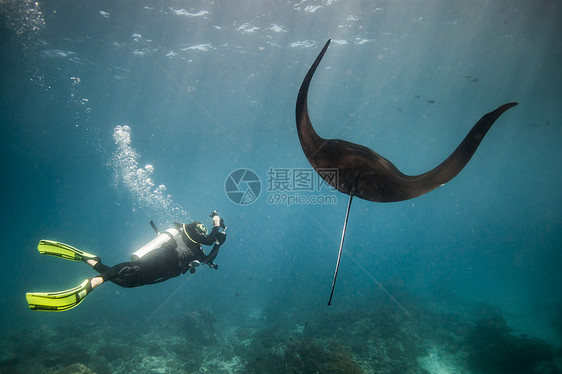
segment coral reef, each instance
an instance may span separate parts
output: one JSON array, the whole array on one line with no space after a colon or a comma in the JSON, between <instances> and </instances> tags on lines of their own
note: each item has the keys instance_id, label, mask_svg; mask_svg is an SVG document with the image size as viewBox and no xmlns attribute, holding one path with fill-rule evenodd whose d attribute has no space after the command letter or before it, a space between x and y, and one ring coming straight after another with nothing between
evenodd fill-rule
<instances>
[{"instance_id":1,"label":"coral reef","mask_svg":"<svg viewBox=\"0 0 562 374\"><path fill-rule=\"evenodd\" d=\"M305 336L314 336L329 341L336 341L340 344L349 348L368 367L377 368L377 372L382 373L400 372L405 373L412 372L420 372L421 369L417 363L416 358L424 353L425 349L419 336L420 330L414 320L399 310L388 307L382 307L375 310L352 311L338 314L330 313L320 315L317 319L308 323L304 330Z\"/></svg>"},{"instance_id":2,"label":"coral reef","mask_svg":"<svg viewBox=\"0 0 562 374\"><path fill-rule=\"evenodd\" d=\"M52 374L96 374L86 366L82 364L78 363L76 363L56 371Z\"/></svg>"},{"instance_id":3,"label":"coral reef","mask_svg":"<svg viewBox=\"0 0 562 374\"><path fill-rule=\"evenodd\" d=\"M300 341L289 346L284 356L285 373L315 373L338 374L360 374L364 372L362 368L353 359L350 353L346 350L340 344L334 343L326 350L322 348L311 338L305 338Z\"/></svg>"},{"instance_id":4,"label":"coral reef","mask_svg":"<svg viewBox=\"0 0 562 374\"><path fill-rule=\"evenodd\" d=\"M519 337L513 335L504 318L500 316L492 316L477 321L473 330L467 338L466 342L468 347L469 353L468 363L470 368L478 372L491 373L555 373L555 367L550 363L553 358L552 348L545 342L539 339L525 336Z\"/></svg>"},{"instance_id":5,"label":"coral reef","mask_svg":"<svg viewBox=\"0 0 562 374\"><path fill-rule=\"evenodd\" d=\"M343 373L417 374L447 372L552 374L561 372L562 353L542 340L528 336L515 336L498 308L482 305L473 313L475 320L450 313L438 313L413 304L408 305L408 312L384 303L377 306L364 309L325 309L320 313L284 310L282 314L276 309L272 318L266 311L263 318L256 320L250 310L245 321L234 324L226 317L218 318L209 310L189 311L178 309L141 322L116 316L77 325L44 326L37 330L24 331L18 335L0 338L0 373L86 374L133 373L293 374L318 373L334 374Z\"/></svg>"},{"instance_id":6,"label":"coral reef","mask_svg":"<svg viewBox=\"0 0 562 374\"><path fill-rule=\"evenodd\" d=\"M72 325L64 327L43 327L40 332L29 331L14 337L3 338L0 342L4 349L0 359L0 373L30 372L50 374L61 373L95 373L99 374L112 373L191 373L198 372L206 360L209 364L218 358L207 351L209 346L220 346L214 326L217 317L210 311L195 311L154 320L146 324L123 321L116 322L101 321L85 323L78 328Z\"/></svg>"}]
</instances>

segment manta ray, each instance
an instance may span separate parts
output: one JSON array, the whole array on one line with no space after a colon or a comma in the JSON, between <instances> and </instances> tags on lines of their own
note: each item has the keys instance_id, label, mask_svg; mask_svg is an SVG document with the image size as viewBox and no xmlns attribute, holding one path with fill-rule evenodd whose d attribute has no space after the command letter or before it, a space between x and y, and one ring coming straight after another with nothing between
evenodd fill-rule
<instances>
[{"instance_id":1,"label":"manta ray","mask_svg":"<svg viewBox=\"0 0 562 374\"><path fill-rule=\"evenodd\" d=\"M340 262L347 224L352 200L354 196L373 202L395 202L415 198L442 186L453 178L466 166L493 123L508 109L519 104L515 102L507 103L486 114L478 121L451 155L435 168L423 174L412 176L404 174L388 160L365 146L338 139L325 139L320 137L313 128L308 111L307 102L308 90L313 76L329 46L331 40L328 40L307 73L300 87L296 103L296 123L299 140L304 153L312 166L328 184L337 190L350 196L348 203L332 287L328 306L331 303ZM327 177L326 170L336 170L337 178Z\"/></svg>"}]
</instances>

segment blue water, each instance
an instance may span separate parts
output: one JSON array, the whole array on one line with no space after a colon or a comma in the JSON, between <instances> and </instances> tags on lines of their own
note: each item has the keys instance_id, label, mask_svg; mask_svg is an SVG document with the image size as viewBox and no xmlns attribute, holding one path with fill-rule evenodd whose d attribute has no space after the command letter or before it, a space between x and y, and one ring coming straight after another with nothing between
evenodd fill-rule
<instances>
[{"instance_id":1,"label":"blue water","mask_svg":"<svg viewBox=\"0 0 562 374\"><path fill-rule=\"evenodd\" d=\"M561 347L562 243L562 149L560 45L562 6L559 1L299 1L288 1L118 1L5 1L0 6L2 201L1 336L9 337L39 329L118 319L141 325L156 325L171 315L211 309L221 328L281 323L293 330L320 315L373 310L381 303L411 322L411 308L477 319L474 311L484 305L499 310L514 334L537 337L556 347ZM413 200L383 205L354 198L333 306L327 305L348 196L324 187L308 191L268 189L268 171L312 170L299 145L294 118L295 100L303 77L328 37L333 40L312 82L308 102L311 119L320 135L364 144L388 159L407 175L423 173L445 159L482 115L509 101L521 103L498 119L465 169L447 185ZM218 271L205 268L158 285L124 290L110 283L95 290L79 307L64 313L29 312L24 292L61 290L73 287L94 274L87 266L40 255L35 248L40 239L57 240L100 255L108 265L127 260L132 252L155 236L148 222L153 219L162 229L174 222L198 220L212 226L207 214L217 208L226 221L229 236L217 259ZM249 168L261 178L261 195L250 205L235 204L225 193L225 179L238 168ZM274 203L282 197L302 195L306 201L293 204ZM144 339L141 331L127 327L132 341ZM323 203L309 204L310 196L330 197Z\"/></svg>"}]
</instances>

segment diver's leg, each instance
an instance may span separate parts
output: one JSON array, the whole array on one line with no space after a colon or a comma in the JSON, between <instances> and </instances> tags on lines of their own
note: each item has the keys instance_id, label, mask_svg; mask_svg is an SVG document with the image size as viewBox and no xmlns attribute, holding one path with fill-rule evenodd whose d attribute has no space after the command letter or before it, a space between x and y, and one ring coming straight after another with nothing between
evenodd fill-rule
<instances>
[{"instance_id":1,"label":"diver's leg","mask_svg":"<svg viewBox=\"0 0 562 374\"><path fill-rule=\"evenodd\" d=\"M101 280L99 284L110 281L122 287L131 288L159 282L180 274L178 267L176 253L174 249L169 250L165 248L161 248L152 252L138 261L120 263L110 268L99 261L93 265L93 268L100 273Z\"/></svg>"},{"instance_id":2,"label":"diver's leg","mask_svg":"<svg viewBox=\"0 0 562 374\"><path fill-rule=\"evenodd\" d=\"M101 264L101 260L99 259L88 259L84 261L89 265L94 268L97 264Z\"/></svg>"},{"instance_id":3,"label":"diver's leg","mask_svg":"<svg viewBox=\"0 0 562 374\"><path fill-rule=\"evenodd\" d=\"M93 277L90 282L92 289L93 289L102 284L105 280L102 274L106 273L111 269L109 266L102 264L100 259L89 259L84 261L89 265L100 274L100 275Z\"/></svg>"},{"instance_id":4,"label":"diver's leg","mask_svg":"<svg viewBox=\"0 0 562 374\"><path fill-rule=\"evenodd\" d=\"M106 281L110 281L122 287L134 287L141 286L148 283L143 279L143 275L141 269L140 264L135 262L125 262L116 265L110 268L104 265L97 264L95 270L100 271L100 278L102 278L102 283ZM105 271L101 271L103 267Z\"/></svg>"},{"instance_id":5,"label":"diver's leg","mask_svg":"<svg viewBox=\"0 0 562 374\"><path fill-rule=\"evenodd\" d=\"M102 284L103 282L104 284L104 279L100 276L96 276L90 280L90 282L92 289L93 289Z\"/></svg>"},{"instance_id":6,"label":"diver's leg","mask_svg":"<svg viewBox=\"0 0 562 374\"><path fill-rule=\"evenodd\" d=\"M133 280L128 278L136 273L140 270L138 266L129 266L128 267L129 263L123 263L110 268L100 262L94 268L101 274L97 276L90 279L90 284L93 289L102 284L106 281L110 281L114 283L123 287L134 287L142 284L136 284L140 282L130 281Z\"/></svg>"},{"instance_id":7,"label":"diver's leg","mask_svg":"<svg viewBox=\"0 0 562 374\"><path fill-rule=\"evenodd\" d=\"M102 275L112 268L109 267L109 266L102 264L101 260L98 256L98 258L87 259L83 261L89 265L101 275L91 278L90 282L92 289L93 289L100 285L105 281Z\"/></svg>"}]
</instances>

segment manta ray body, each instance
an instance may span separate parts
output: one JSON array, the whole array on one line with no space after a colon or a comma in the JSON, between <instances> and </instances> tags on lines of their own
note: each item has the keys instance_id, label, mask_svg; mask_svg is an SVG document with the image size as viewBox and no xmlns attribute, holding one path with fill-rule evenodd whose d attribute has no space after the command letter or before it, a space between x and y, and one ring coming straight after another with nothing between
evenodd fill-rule
<instances>
[{"instance_id":1,"label":"manta ray body","mask_svg":"<svg viewBox=\"0 0 562 374\"><path fill-rule=\"evenodd\" d=\"M415 198L443 185L452 179L466 166L493 123L507 110L518 104L513 102L502 105L493 111L486 114L478 121L451 155L435 168L425 173L414 176L405 175L388 160L365 146L338 139L325 139L320 137L313 128L308 112L307 101L308 91L312 78L330 43L329 39L306 75L299 90L296 105L296 120L297 130L302 149L308 160L317 172L327 169L337 170L337 178L327 178L325 173L318 173L335 189L350 196L343 228L339 254L330 297L330 305L335 285L352 198L355 196L372 202L395 202Z\"/></svg>"}]
</instances>

